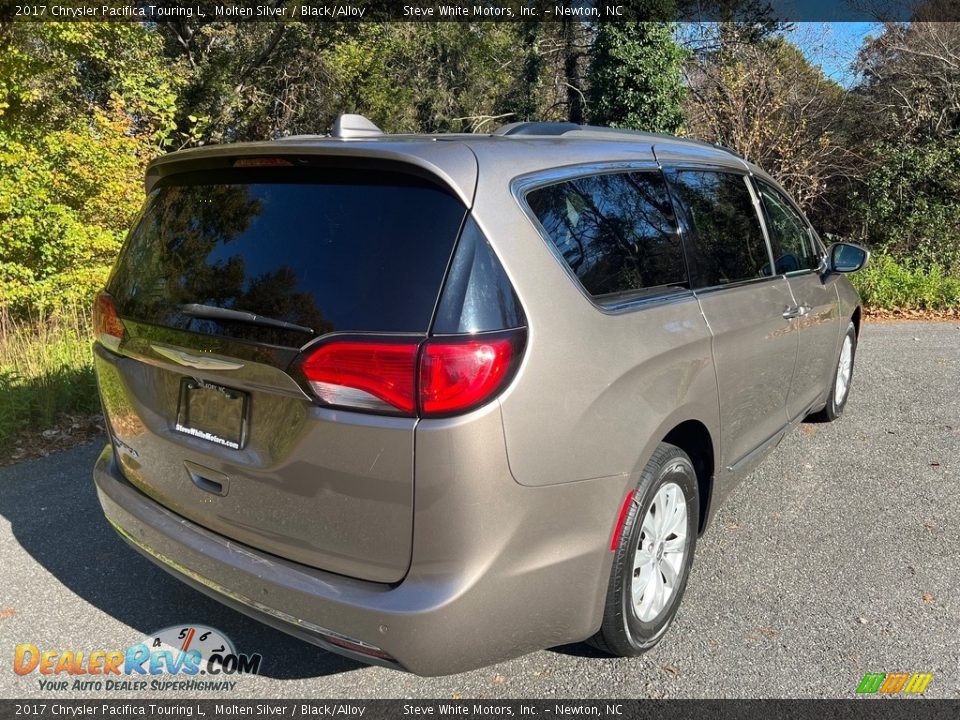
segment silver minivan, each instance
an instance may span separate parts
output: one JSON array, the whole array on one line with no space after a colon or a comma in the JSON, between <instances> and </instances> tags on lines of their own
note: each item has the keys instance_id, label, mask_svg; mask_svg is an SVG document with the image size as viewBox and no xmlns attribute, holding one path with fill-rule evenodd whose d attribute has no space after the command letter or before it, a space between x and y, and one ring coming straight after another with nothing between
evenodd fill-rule
<instances>
[{"instance_id":1,"label":"silver minivan","mask_svg":"<svg viewBox=\"0 0 960 720\"><path fill-rule=\"evenodd\" d=\"M827 421L841 416L848 397L861 315L858 296L843 274L863 267L867 251L841 242L826 249L795 203L769 175L729 150L688 139L566 124L518 123L488 135L386 135L360 116L342 116L331 134L173 152L151 163L146 175L146 203L95 306L95 363L110 438L93 471L103 512L124 539L180 579L249 615L339 654L424 675L459 672L550 646L585 640L614 655L636 655L660 641L678 610L699 537L733 487L797 424L814 413Z\"/></svg>"}]
</instances>

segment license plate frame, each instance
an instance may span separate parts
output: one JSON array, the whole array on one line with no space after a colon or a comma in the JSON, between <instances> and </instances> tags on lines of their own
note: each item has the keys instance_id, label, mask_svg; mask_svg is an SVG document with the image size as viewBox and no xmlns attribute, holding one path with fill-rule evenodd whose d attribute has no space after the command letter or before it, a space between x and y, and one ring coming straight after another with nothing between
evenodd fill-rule
<instances>
[{"instance_id":1,"label":"license plate frame","mask_svg":"<svg viewBox=\"0 0 960 720\"><path fill-rule=\"evenodd\" d=\"M175 431L235 450L242 450L247 439L248 425L249 393L208 381L187 377L181 380Z\"/></svg>"}]
</instances>

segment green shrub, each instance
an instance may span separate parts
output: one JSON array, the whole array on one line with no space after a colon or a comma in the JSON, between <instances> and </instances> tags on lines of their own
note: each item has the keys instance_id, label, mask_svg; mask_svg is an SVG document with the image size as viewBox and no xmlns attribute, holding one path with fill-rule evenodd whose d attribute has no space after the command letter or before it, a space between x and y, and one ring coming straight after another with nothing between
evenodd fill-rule
<instances>
[{"instance_id":1,"label":"green shrub","mask_svg":"<svg viewBox=\"0 0 960 720\"><path fill-rule=\"evenodd\" d=\"M932 263L925 267L914 261L898 261L889 255L880 253L873 256L865 269L850 276L853 283L860 293L866 306L883 310L912 309L935 311L960 308L960 278L948 275L940 264Z\"/></svg>"},{"instance_id":2,"label":"green shrub","mask_svg":"<svg viewBox=\"0 0 960 720\"><path fill-rule=\"evenodd\" d=\"M0 310L0 446L4 446L14 436L23 430L46 430L63 415L92 415L100 410L92 364L90 321L85 310L74 308L65 310L54 316L37 318L31 321L16 321Z\"/></svg>"},{"instance_id":3,"label":"green shrub","mask_svg":"<svg viewBox=\"0 0 960 720\"><path fill-rule=\"evenodd\" d=\"M892 256L901 262L917 263L932 270L939 265L949 275L960 276L960 149L960 136L925 143L919 146L882 144L875 147L871 157L872 169L863 179L863 185L851 200L851 216L857 226L851 234L870 246Z\"/></svg>"}]
</instances>

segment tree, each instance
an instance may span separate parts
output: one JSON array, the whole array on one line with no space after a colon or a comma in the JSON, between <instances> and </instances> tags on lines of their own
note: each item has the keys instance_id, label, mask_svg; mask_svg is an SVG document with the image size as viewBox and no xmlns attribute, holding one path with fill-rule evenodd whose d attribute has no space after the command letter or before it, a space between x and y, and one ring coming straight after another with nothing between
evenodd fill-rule
<instances>
[{"instance_id":1,"label":"tree","mask_svg":"<svg viewBox=\"0 0 960 720\"><path fill-rule=\"evenodd\" d=\"M798 49L783 38L775 37L752 43L722 45L720 50L700 57L686 67L688 94L684 105L688 132L692 135L730 147L763 167L785 186L805 209L814 208L819 201L830 201L827 192L830 182L850 174L852 159L841 134L845 96L843 89L806 60Z\"/></svg>"},{"instance_id":2,"label":"tree","mask_svg":"<svg viewBox=\"0 0 960 720\"><path fill-rule=\"evenodd\" d=\"M860 241L892 255L895 260L926 269L943 267L949 275L960 276L960 244L956 239L960 231L960 27L957 23L937 22L887 23L879 36L866 42L856 62L862 79L852 91L853 109L850 123L857 131L851 134L857 151L865 160L858 182L850 186L848 200L854 211L850 231ZM938 11L937 3L929 3L918 11L922 14Z\"/></svg>"},{"instance_id":3,"label":"tree","mask_svg":"<svg viewBox=\"0 0 960 720\"><path fill-rule=\"evenodd\" d=\"M867 42L858 57L857 66L862 79L854 91L861 107L860 118L868 124L870 136L890 140L934 138L951 136L960 132L960 24L945 22L913 22L909 23L887 23L881 36Z\"/></svg>"},{"instance_id":4,"label":"tree","mask_svg":"<svg viewBox=\"0 0 960 720\"><path fill-rule=\"evenodd\" d=\"M94 291L102 285L132 216L141 202L143 166L160 151L172 126L177 84L176 73L161 56L159 38L147 26L125 23L37 23L0 26L0 308L17 313L46 312L68 302L88 303Z\"/></svg>"},{"instance_id":5,"label":"tree","mask_svg":"<svg viewBox=\"0 0 960 720\"><path fill-rule=\"evenodd\" d=\"M630 22L600 24L594 40L589 71L589 111L591 122L602 125L670 133L677 133L682 125L681 103L683 95L681 68L685 54L673 39L674 25L662 23Z\"/></svg>"},{"instance_id":6,"label":"tree","mask_svg":"<svg viewBox=\"0 0 960 720\"><path fill-rule=\"evenodd\" d=\"M332 114L342 111L363 113L388 132L467 131L490 130L502 121L514 119L502 107L513 86L520 61L517 51L517 34L512 27L496 23L442 23L364 23L356 34L330 46L324 53L324 62L335 71Z\"/></svg>"}]
</instances>

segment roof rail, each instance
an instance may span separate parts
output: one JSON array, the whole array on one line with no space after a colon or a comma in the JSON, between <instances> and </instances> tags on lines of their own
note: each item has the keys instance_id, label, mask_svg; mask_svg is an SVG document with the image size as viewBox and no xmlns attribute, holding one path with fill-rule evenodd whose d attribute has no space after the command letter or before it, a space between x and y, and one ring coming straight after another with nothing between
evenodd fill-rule
<instances>
[{"instance_id":1,"label":"roof rail","mask_svg":"<svg viewBox=\"0 0 960 720\"><path fill-rule=\"evenodd\" d=\"M569 122L548 122L531 121L511 123L500 127L492 134L500 136L525 135L552 136L562 136L578 134L587 135L605 135L613 137L631 137L660 138L673 141L677 140L715 149L725 152L746 161L746 158L734 150L720 144L689 137L680 137L663 133L601 126L579 125Z\"/></svg>"},{"instance_id":2,"label":"roof rail","mask_svg":"<svg viewBox=\"0 0 960 720\"><path fill-rule=\"evenodd\" d=\"M349 138L379 136L385 133L371 121L362 115L356 114L342 114L337 117L330 137L343 138Z\"/></svg>"},{"instance_id":3,"label":"roof rail","mask_svg":"<svg viewBox=\"0 0 960 720\"><path fill-rule=\"evenodd\" d=\"M531 121L529 122L516 122L500 126L493 134L499 136L522 135L555 136L559 136L573 130L579 130L585 127L571 122L549 122Z\"/></svg>"}]
</instances>

